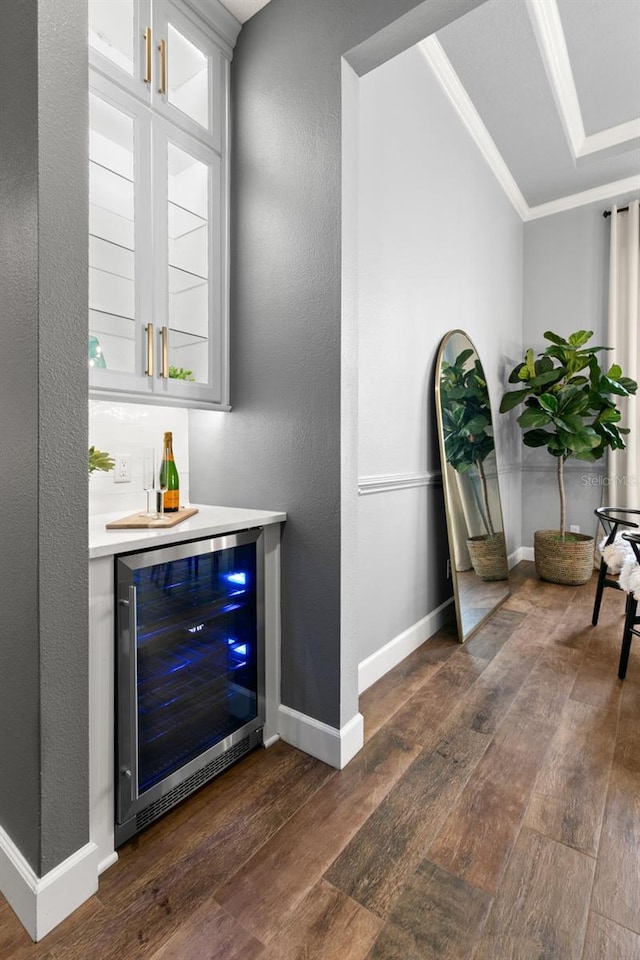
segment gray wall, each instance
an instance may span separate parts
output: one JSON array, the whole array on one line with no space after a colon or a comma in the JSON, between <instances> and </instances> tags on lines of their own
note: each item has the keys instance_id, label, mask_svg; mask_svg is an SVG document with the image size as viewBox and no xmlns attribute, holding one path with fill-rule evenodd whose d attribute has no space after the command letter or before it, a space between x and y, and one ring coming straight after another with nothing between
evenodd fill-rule
<instances>
[{"instance_id":1,"label":"gray wall","mask_svg":"<svg viewBox=\"0 0 640 960\"><path fill-rule=\"evenodd\" d=\"M462 327L473 341L482 360L494 409L494 430L506 535L510 553L521 546L521 521L519 455L497 411L504 377L504 357L521 350L523 224L420 50L414 47L360 80L359 275L359 473L365 477L440 474L437 428L433 422L435 361L441 339L449 330ZM424 640L422 620L451 595L451 581L445 580L448 549L441 488L431 483L359 497L359 611L358 658L360 662L415 625Z\"/></svg>"},{"instance_id":2,"label":"gray wall","mask_svg":"<svg viewBox=\"0 0 640 960\"><path fill-rule=\"evenodd\" d=\"M0 535L0 824L38 875L43 875L88 841L87 530L86 412L87 408L86 320L87 312L87 81L86 10L75 0L40 0L28 3L3 3L0 36L0 305L2 344L0 355L0 445L2 460Z\"/></svg>"},{"instance_id":3,"label":"gray wall","mask_svg":"<svg viewBox=\"0 0 640 960\"><path fill-rule=\"evenodd\" d=\"M351 61L359 72L377 65L479 3L475 0L429 0L423 4L412 0L273 0L243 27L235 50L232 71L232 184L231 375L233 412L228 415L194 411L190 425L191 496L194 501L284 509L289 513L283 540L282 702L290 707L335 727L341 724L340 550L341 312L341 55L357 46ZM358 708L356 695L352 696L351 715ZM379 33L400 17L387 33Z\"/></svg>"},{"instance_id":4,"label":"gray wall","mask_svg":"<svg viewBox=\"0 0 640 960\"><path fill-rule=\"evenodd\" d=\"M578 329L594 330L593 344L606 345L610 225L602 213L614 203L624 204L632 197L627 193L621 197L588 205L526 223L524 234L524 344L537 352L549 345L542 335L549 329L566 337ZM559 500L556 477L556 461L543 450L533 450L523 446L523 501L527 506L523 516L523 546L532 546L534 530L559 527ZM604 461L591 465L570 459L565 466L565 483L567 495L567 523L578 525L583 533L595 534L596 526L593 510L601 504ZM522 356L513 356L511 367L521 360Z\"/></svg>"}]
</instances>

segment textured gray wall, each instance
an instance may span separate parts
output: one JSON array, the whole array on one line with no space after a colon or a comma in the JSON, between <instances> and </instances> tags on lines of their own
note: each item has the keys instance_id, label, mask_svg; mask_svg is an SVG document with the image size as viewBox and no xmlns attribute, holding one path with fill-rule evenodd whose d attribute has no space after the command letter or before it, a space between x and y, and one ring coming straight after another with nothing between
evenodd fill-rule
<instances>
[{"instance_id":1,"label":"textured gray wall","mask_svg":"<svg viewBox=\"0 0 640 960\"><path fill-rule=\"evenodd\" d=\"M351 61L359 72L387 59L475 5L479 0L429 0L425 4L410 0L273 0L241 30L232 65L232 142L231 415L192 411L190 431L191 498L197 502L285 509L288 514L282 553L282 703L335 727L340 725L340 606L341 124L341 56L356 47Z\"/></svg>"},{"instance_id":2,"label":"textured gray wall","mask_svg":"<svg viewBox=\"0 0 640 960\"><path fill-rule=\"evenodd\" d=\"M0 352L0 443L2 450L2 509L0 513L0 785L0 822L33 866L37 865L39 852L38 831L40 780L39 727L38 598L38 367L37 133L36 8L32 3L19 10L17 4L4 5L0 33L0 297L2 348Z\"/></svg>"},{"instance_id":3,"label":"textured gray wall","mask_svg":"<svg viewBox=\"0 0 640 960\"><path fill-rule=\"evenodd\" d=\"M3 451L0 523L0 809L0 823L39 876L43 875L88 841L87 536L87 482L86 459L87 409L86 319L87 313L87 64L85 7L76 0L40 0L36 3L3 4L0 43L0 305L2 340L0 356L0 447Z\"/></svg>"}]
</instances>

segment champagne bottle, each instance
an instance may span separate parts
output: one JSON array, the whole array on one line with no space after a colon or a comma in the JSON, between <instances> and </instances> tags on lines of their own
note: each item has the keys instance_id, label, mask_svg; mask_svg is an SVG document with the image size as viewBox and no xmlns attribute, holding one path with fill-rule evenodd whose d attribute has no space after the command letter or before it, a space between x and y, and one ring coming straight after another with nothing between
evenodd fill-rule
<instances>
[{"instance_id":1,"label":"champagne bottle","mask_svg":"<svg viewBox=\"0 0 640 960\"><path fill-rule=\"evenodd\" d=\"M167 513L178 511L180 503L179 488L179 475L174 461L174 457L172 447L172 432L164 432L163 452L160 470L160 485L163 489L166 488L166 493L158 493L159 507L160 510L160 498L164 497L164 512Z\"/></svg>"}]
</instances>

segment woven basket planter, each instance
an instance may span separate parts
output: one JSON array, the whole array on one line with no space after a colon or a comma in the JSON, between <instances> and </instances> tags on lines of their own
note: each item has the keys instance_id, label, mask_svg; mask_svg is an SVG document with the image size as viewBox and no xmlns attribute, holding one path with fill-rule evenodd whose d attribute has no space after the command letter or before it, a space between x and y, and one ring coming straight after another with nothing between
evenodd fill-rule
<instances>
[{"instance_id":1,"label":"woven basket planter","mask_svg":"<svg viewBox=\"0 0 640 960\"><path fill-rule=\"evenodd\" d=\"M582 534L568 534L566 540L561 540L559 530L539 530L534 533L534 554L536 573L542 579L549 582L568 585L580 585L586 583L591 577L594 567L594 537Z\"/></svg>"},{"instance_id":2,"label":"woven basket planter","mask_svg":"<svg viewBox=\"0 0 640 960\"><path fill-rule=\"evenodd\" d=\"M468 538L466 543L474 570L477 576L484 580L490 581L497 580L506 580L508 576L508 569L505 540L503 532L490 536L486 535Z\"/></svg>"}]
</instances>

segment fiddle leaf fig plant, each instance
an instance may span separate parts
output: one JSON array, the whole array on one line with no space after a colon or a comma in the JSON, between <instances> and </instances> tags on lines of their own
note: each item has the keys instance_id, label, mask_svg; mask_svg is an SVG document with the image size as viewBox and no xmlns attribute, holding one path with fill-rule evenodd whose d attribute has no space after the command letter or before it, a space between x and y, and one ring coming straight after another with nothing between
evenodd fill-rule
<instances>
[{"instance_id":1,"label":"fiddle leaf fig plant","mask_svg":"<svg viewBox=\"0 0 640 960\"><path fill-rule=\"evenodd\" d=\"M560 500L560 539L566 539L566 499L564 483L564 464L569 457L591 462L602 459L607 449L625 449L624 435L630 430L620 425L621 414L616 405L618 397L636 395L637 383L624 375L619 365L613 363L605 373L600 364L599 354L612 348L603 346L587 346L594 332L579 330L566 339L548 330L543 337L551 344L535 358L533 349L527 350L523 361L514 368L508 379L508 383L519 384L519 388L505 392L500 407L500 413L506 413L523 403L525 408L516 420L523 431L523 443L531 447L545 447L557 460L558 487Z\"/></svg>"},{"instance_id":2,"label":"fiddle leaf fig plant","mask_svg":"<svg viewBox=\"0 0 640 960\"><path fill-rule=\"evenodd\" d=\"M494 533L489 504L487 485L483 462L494 449L494 439L490 431L492 427L489 394L481 363L477 357L473 366L467 367L467 362L476 351L466 348L458 355L453 363L443 361L441 369L440 390L445 458L457 472L462 474L476 468L480 479L484 510L483 521L488 534L493 537Z\"/></svg>"}]
</instances>

